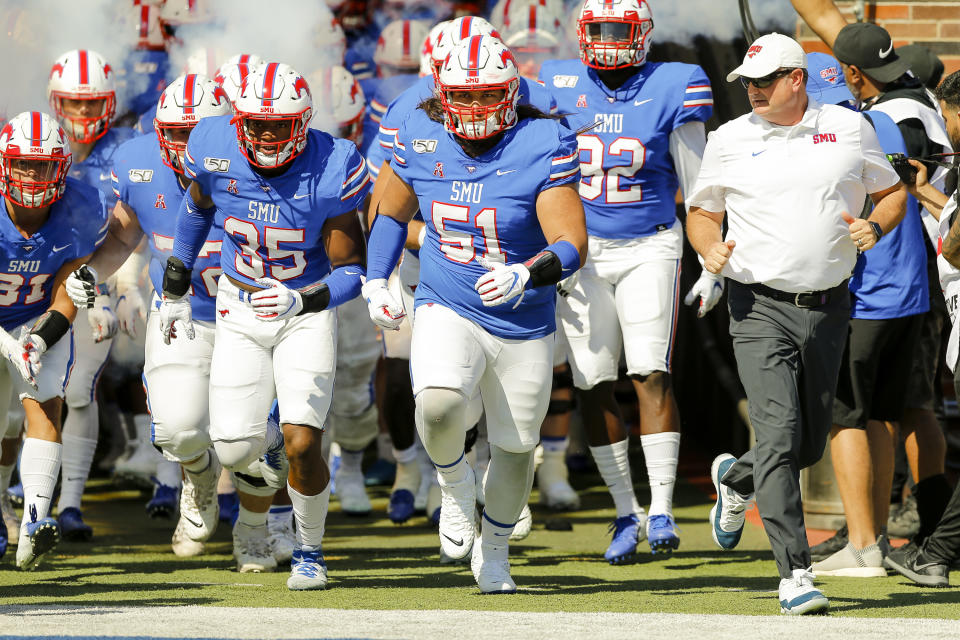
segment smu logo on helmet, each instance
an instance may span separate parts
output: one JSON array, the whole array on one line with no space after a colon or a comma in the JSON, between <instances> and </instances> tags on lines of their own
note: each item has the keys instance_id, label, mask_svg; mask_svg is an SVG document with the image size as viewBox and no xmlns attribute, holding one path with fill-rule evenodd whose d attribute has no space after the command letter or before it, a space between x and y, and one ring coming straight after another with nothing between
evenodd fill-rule
<instances>
[{"instance_id":1,"label":"smu logo on helmet","mask_svg":"<svg viewBox=\"0 0 960 640\"><path fill-rule=\"evenodd\" d=\"M64 71L64 67L61 63L57 62L53 66L50 73L50 77L52 77L55 71L58 75L58 77L62 77Z\"/></svg>"},{"instance_id":2,"label":"smu logo on helmet","mask_svg":"<svg viewBox=\"0 0 960 640\"><path fill-rule=\"evenodd\" d=\"M748 58L752 58L763 50L761 45L752 45L748 50L747 54L746 54Z\"/></svg>"},{"instance_id":3,"label":"smu logo on helmet","mask_svg":"<svg viewBox=\"0 0 960 640\"><path fill-rule=\"evenodd\" d=\"M310 94L311 96L308 84L302 76L298 76L293 85L293 88L296 92L296 96L297 98L301 97L301 92L305 91L309 97Z\"/></svg>"},{"instance_id":4,"label":"smu logo on helmet","mask_svg":"<svg viewBox=\"0 0 960 640\"><path fill-rule=\"evenodd\" d=\"M507 68L507 63L508 61L512 63L514 67L518 67L515 59L512 53L509 49L504 48L501 52L500 57L501 64L503 68Z\"/></svg>"},{"instance_id":5,"label":"smu logo on helmet","mask_svg":"<svg viewBox=\"0 0 960 640\"><path fill-rule=\"evenodd\" d=\"M826 68L820 71L820 77L825 81L831 84L837 84L840 74L839 70L835 66Z\"/></svg>"}]
</instances>

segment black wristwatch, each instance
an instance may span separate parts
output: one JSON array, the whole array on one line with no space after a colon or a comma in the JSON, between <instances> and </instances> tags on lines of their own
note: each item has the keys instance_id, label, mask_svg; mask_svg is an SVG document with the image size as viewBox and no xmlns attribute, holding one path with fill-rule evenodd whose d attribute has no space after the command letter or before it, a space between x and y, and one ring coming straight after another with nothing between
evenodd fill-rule
<instances>
[{"instance_id":1,"label":"black wristwatch","mask_svg":"<svg viewBox=\"0 0 960 640\"><path fill-rule=\"evenodd\" d=\"M877 243L881 239L884 233L882 229L878 223L873 221L868 221L868 223L871 227L876 237Z\"/></svg>"}]
</instances>

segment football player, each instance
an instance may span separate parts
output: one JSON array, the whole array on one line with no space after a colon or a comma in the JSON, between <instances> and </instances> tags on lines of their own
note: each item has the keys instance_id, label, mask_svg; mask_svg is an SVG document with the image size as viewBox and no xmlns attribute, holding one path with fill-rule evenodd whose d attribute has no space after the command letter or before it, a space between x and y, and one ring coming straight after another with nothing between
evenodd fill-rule
<instances>
[{"instance_id":1,"label":"football player","mask_svg":"<svg viewBox=\"0 0 960 640\"><path fill-rule=\"evenodd\" d=\"M180 517L171 542L174 554L184 557L200 554L218 522L217 483L220 469L210 441L208 409L210 365L214 339L215 302L220 266L221 227L212 227L196 261L188 295L197 339L172 341L170 346L163 345L158 313L160 295L154 294L147 325L143 379L151 411L154 444L183 468L184 483L180 498ZM186 143L192 129L204 118L232 114L232 108L223 90L205 76L191 74L177 78L162 94L155 111L154 132L126 142L116 153L113 179L118 201L112 214L109 237L86 265L69 276L66 287L78 309L92 303L93 283L119 268L145 237L150 249L149 275L155 291L162 291L162 277L166 259L172 253L177 211L189 182L184 172ZM267 542L267 511L274 489L249 484L239 475L236 480L240 494L240 514L233 530L234 554L240 572L272 570L277 564Z\"/></svg>"},{"instance_id":2,"label":"football player","mask_svg":"<svg viewBox=\"0 0 960 640\"><path fill-rule=\"evenodd\" d=\"M73 153L73 163L69 174L97 188L105 195L109 208L116 204L110 178L114 155L120 144L135 135L131 128L111 126L117 105L114 70L106 60L94 50L71 50L58 57L51 69L47 87L47 97L54 114L68 137ZM97 444L99 425L96 386L111 349L112 339L119 327L109 289L104 283L93 307L78 312L80 323L74 336L77 359L67 387L65 400L69 410L64 423L64 448L61 489L58 505L58 516L63 536L69 540L90 540L93 529L82 520L81 498ZM154 467L127 466L126 470L149 478L155 467L155 458L150 458ZM140 421L138 438L142 441L149 435L149 421ZM93 331L83 330L87 324Z\"/></svg>"},{"instance_id":3,"label":"football player","mask_svg":"<svg viewBox=\"0 0 960 640\"><path fill-rule=\"evenodd\" d=\"M391 101L417 81L420 64L420 55L430 33L425 24L414 20L398 20L387 25L380 35L374 54L374 61L376 65L376 78L368 82L367 92L370 97L369 117L372 122L378 125Z\"/></svg>"},{"instance_id":4,"label":"football player","mask_svg":"<svg viewBox=\"0 0 960 640\"><path fill-rule=\"evenodd\" d=\"M0 415L6 416L13 386L21 398L28 426L21 453L20 472L24 494L24 511L15 563L22 569L32 568L60 540L60 526L49 515L63 450L60 418L64 393L74 361L74 348L70 323L77 314L62 284L67 275L84 261L103 240L107 230L106 201L101 191L68 176L72 154L67 134L52 117L40 112L24 112L11 119L0 132L0 185L6 210L0 221L0 242L5 259L0 267L0 351L8 363L0 372Z\"/></svg>"},{"instance_id":5,"label":"football player","mask_svg":"<svg viewBox=\"0 0 960 640\"><path fill-rule=\"evenodd\" d=\"M272 62L250 73L234 104L235 115L203 119L192 132L184 155L186 175L192 179L180 209L172 257L167 259L159 317L164 341L194 338L188 292L195 261L215 220L224 227L221 258L223 273L218 282L216 336L210 371L210 435L220 463L252 482L279 489L285 482L293 506L298 542L287 587L294 590L326 588L327 576L321 546L329 497L329 471L322 455L321 436L330 404L336 358L336 306L356 296L363 276L364 242L357 211L370 189L366 165L354 144L309 128L314 103L306 79L286 64ZM280 428L268 428L267 417L274 394L278 399Z\"/></svg>"},{"instance_id":6,"label":"football player","mask_svg":"<svg viewBox=\"0 0 960 640\"><path fill-rule=\"evenodd\" d=\"M549 399L555 327L555 283L579 269L587 247L582 205L574 187L579 173L575 134L543 111L519 105L520 75L512 55L499 39L489 35L470 37L452 50L437 74L437 96L407 116L395 137L393 169L379 202L370 240L369 277L362 290L373 320L385 329L397 328L405 312L385 285L408 238L407 224L420 209L426 225L415 304L411 365L418 431L440 477L442 505L439 525L442 551L453 560L470 556L474 576L482 593L511 593L517 590L509 571L508 539L525 506L532 482L534 452ZM464 457L466 406L478 390L483 402L492 457L484 482L485 503L479 540L475 540L477 492L474 471Z\"/></svg>"},{"instance_id":7,"label":"football player","mask_svg":"<svg viewBox=\"0 0 960 640\"><path fill-rule=\"evenodd\" d=\"M581 192L590 236L588 265L575 278L562 283L559 313L567 340L575 387L581 390L582 411L591 451L617 507L612 541L604 555L613 565L633 558L638 541L646 536L653 552L671 552L680 542L671 510L680 438L678 410L671 387L671 365L678 299L682 230L674 209L678 185L690 188L697 175L705 142L704 121L711 116L713 100L709 81L700 66L686 64L647 62L654 22L647 0L586 0L578 21L580 59L544 62L539 77L555 97L572 128L584 131L578 137L581 161ZM628 460L628 439L614 394L621 351L625 351L627 368L639 401L641 439L652 491L649 519L634 495ZM704 272L694 289L701 297L701 315L715 305L723 290L722 280Z\"/></svg>"}]
</instances>

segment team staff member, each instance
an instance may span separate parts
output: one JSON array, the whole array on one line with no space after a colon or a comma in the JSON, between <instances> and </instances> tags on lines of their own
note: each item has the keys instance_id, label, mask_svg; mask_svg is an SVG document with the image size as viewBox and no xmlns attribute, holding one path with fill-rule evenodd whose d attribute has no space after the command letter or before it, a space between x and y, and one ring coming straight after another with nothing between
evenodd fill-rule
<instances>
[{"instance_id":1,"label":"team staff member","mask_svg":"<svg viewBox=\"0 0 960 640\"><path fill-rule=\"evenodd\" d=\"M879 236L895 227L905 213L906 192L886 160L873 129L861 116L841 107L823 105L806 97L806 55L794 39L771 33L752 43L742 64L726 77L730 81L741 78L754 111L720 127L709 137L696 187L689 198L688 237L709 271L729 278L730 329L740 376L746 391L758 443L739 460L725 453L713 461L712 476L719 496L710 516L715 540L723 549L736 546L743 528L743 512L756 490L758 506L781 576L779 595L781 612L795 614L825 610L829 601L814 587L799 490L799 470L820 459L831 424L831 408L851 312L847 283L859 252L873 248ZM854 219L849 212L860 212L868 192L876 205L869 219ZM724 216L730 225L726 238L721 234Z\"/></svg>"}]
</instances>

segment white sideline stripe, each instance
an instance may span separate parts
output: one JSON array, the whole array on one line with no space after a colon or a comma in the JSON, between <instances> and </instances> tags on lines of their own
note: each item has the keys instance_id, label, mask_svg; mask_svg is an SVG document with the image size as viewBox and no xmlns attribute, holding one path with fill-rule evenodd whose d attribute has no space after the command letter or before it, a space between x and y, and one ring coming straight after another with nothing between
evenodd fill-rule
<instances>
[{"instance_id":1,"label":"white sideline stripe","mask_svg":"<svg viewBox=\"0 0 960 640\"><path fill-rule=\"evenodd\" d=\"M644 638L743 640L749 638L808 637L820 640L888 640L895 637L934 639L957 638L957 620L888 618L753 616L702 614L574 613L559 612L539 613L438 610L355 610L196 606L114 607L74 607L62 605L16 605L0 607L0 635L25 632L32 636L70 636L194 638L199 637L224 638L407 638L428 639L521 638L525 640L571 638L623 640L641 630ZM317 591L315 601L322 604L325 594ZM770 598L771 609L776 608L775 598Z\"/></svg>"}]
</instances>

